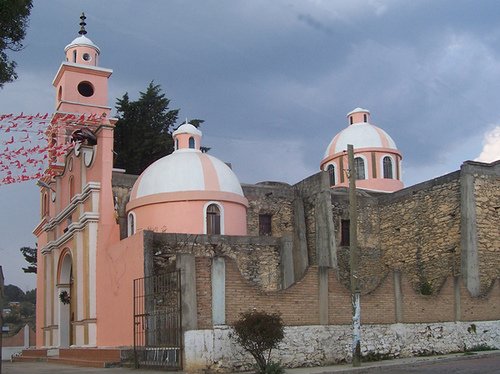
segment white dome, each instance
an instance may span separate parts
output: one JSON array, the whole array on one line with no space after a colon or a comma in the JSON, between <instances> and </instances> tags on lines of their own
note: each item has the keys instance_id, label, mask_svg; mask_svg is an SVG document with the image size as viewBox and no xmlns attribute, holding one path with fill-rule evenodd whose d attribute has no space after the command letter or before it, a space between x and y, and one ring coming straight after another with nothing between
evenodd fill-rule
<instances>
[{"instance_id":1,"label":"white dome","mask_svg":"<svg viewBox=\"0 0 500 374\"><path fill-rule=\"evenodd\" d=\"M363 122L351 124L345 129L336 135L332 140L325 151L324 158L346 150L348 144L353 144L354 149L367 148L387 148L397 150L396 142L383 130L369 123Z\"/></svg>"},{"instance_id":2,"label":"white dome","mask_svg":"<svg viewBox=\"0 0 500 374\"><path fill-rule=\"evenodd\" d=\"M172 136L174 137L178 135L179 134L189 134L201 136L202 134L203 133L194 126L189 123L185 123L178 128L178 129L173 132Z\"/></svg>"},{"instance_id":3,"label":"white dome","mask_svg":"<svg viewBox=\"0 0 500 374\"><path fill-rule=\"evenodd\" d=\"M162 193L189 191L214 191L234 193L243 196L243 192L238 179L234 173L226 164L214 157L194 149L179 149L173 153L158 160L149 166L141 175L134 185L131 195L131 200L137 198Z\"/></svg>"},{"instance_id":4,"label":"white dome","mask_svg":"<svg viewBox=\"0 0 500 374\"><path fill-rule=\"evenodd\" d=\"M91 47L97 50L98 53L100 53L100 50L98 46L94 44L91 40L83 35L81 35L73 40L71 43L66 46L64 50L65 52L70 48L74 47L83 46Z\"/></svg>"}]
</instances>

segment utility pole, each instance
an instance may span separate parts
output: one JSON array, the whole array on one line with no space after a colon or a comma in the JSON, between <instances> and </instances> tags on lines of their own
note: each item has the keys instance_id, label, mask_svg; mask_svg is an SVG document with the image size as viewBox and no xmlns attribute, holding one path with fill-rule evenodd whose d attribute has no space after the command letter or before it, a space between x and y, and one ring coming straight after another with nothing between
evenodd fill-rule
<instances>
[{"instance_id":1,"label":"utility pole","mask_svg":"<svg viewBox=\"0 0 500 374\"><path fill-rule=\"evenodd\" d=\"M357 245L357 204L355 178L356 174L354 159L354 154L353 145L349 144L347 147L348 155L349 199L349 217L350 223L349 227L350 249L350 278L352 301L353 315L352 320L353 324L352 361L353 366L356 367L360 366L361 362L360 335L361 335L360 316L360 293L358 283L358 265L359 257Z\"/></svg>"}]
</instances>

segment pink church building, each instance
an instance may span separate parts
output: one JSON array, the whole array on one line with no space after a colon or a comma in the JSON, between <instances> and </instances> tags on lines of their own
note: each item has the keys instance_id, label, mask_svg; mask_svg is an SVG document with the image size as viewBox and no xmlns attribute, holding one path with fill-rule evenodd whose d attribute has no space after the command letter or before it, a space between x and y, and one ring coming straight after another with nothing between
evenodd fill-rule
<instances>
[{"instance_id":1,"label":"pink church building","mask_svg":"<svg viewBox=\"0 0 500 374\"><path fill-rule=\"evenodd\" d=\"M111 117L107 85L113 71L99 66L100 48L86 37L85 18L82 14L80 35L64 48L65 56L52 82L55 89L55 113L46 134L53 150L46 175L40 182L40 222L33 231L37 239L36 349L26 350L22 356L76 364L103 366L127 361L139 366L197 371L208 370L232 371L251 367L251 356L246 356L232 343L228 327L244 312L255 308L280 313L294 341L286 343L289 354L279 358L286 366L305 366L312 360L304 349L324 351L322 365L345 360L350 354L347 339L351 317L349 278L345 259L349 249L349 221L347 197L347 144L354 144L356 183L361 207L358 245L362 253L360 281L364 314L362 322L375 330L397 323L399 345L411 347L416 340L412 323L458 323L475 320L479 337L495 330L486 322L500 318L494 297L477 304L471 298L494 288L494 271L482 264L498 264L498 256L479 263L477 252L486 257L493 251L483 248L483 226L500 238L498 216L483 220L481 214L491 208L475 209L495 199L472 199L474 178L483 178L479 187L495 185L500 172L498 164L465 163L460 171L403 190L401 159L402 155L387 132L372 124L369 110L358 108L347 114L348 126L333 137L320 162L320 171L294 185L276 182L241 184L229 165L201 151L202 131L186 122L173 131L174 152L152 163L139 177L113 167L113 132L118 120ZM456 291L447 291L444 305L438 294L431 304L417 292L423 281L422 274L432 274L425 282L432 289L438 290L452 276ZM397 215L415 205L420 208L411 223ZM462 264L463 284L457 281L455 263ZM455 298L455 310L448 310L450 294ZM437 222L425 232L420 231L428 221ZM482 227L469 219L472 209ZM369 343L377 348L382 343L375 341ZM425 195L425 202L413 203ZM444 313L433 313L442 306Z\"/></svg>"}]
</instances>

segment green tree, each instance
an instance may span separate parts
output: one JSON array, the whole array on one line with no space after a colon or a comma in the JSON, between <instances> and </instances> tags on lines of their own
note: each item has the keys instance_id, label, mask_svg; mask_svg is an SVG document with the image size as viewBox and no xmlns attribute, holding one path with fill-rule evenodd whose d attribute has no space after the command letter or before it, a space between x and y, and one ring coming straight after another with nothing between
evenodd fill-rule
<instances>
[{"instance_id":1,"label":"green tree","mask_svg":"<svg viewBox=\"0 0 500 374\"><path fill-rule=\"evenodd\" d=\"M34 289L26 291L25 296L25 301L30 302L33 304L36 304L36 289Z\"/></svg>"},{"instance_id":2,"label":"green tree","mask_svg":"<svg viewBox=\"0 0 500 374\"><path fill-rule=\"evenodd\" d=\"M4 287L5 303L12 302L20 302L25 300L25 294L23 290L18 287L14 285L8 285Z\"/></svg>"},{"instance_id":3,"label":"green tree","mask_svg":"<svg viewBox=\"0 0 500 374\"><path fill-rule=\"evenodd\" d=\"M15 70L16 62L9 59L6 52L7 50L16 52L21 50L23 47L22 41L25 37L28 20L32 6L32 0L0 0L0 89L6 83L11 82L17 78Z\"/></svg>"},{"instance_id":4,"label":"green tree","mask_svg":"<svg viewBox=\"0 0 500 374\"><path fill-rule=\"evenodd\" d=\"M276 313L271 314L263 311L252 310L241 314L240 319L235 322L233 326L234 332L233 337L242 348L251 354L256 361L259 374L282 374L284 370L279 363L273 363L270 358L272 349L277 347L284 337L284 327L282 319L280 315Z\"/></svg>"},{"instance_id":5,"label":"green tree","mask_svg":"<svg viewBox=\"0 0 500 374\"><path fill-rule=\"evenodd\" d=\"M26 273L36 273L37 271L37 249L35 248L27 247L23 247L19 249L23 255L25 259L28 263L28 267L23 267L22 270Z\"/></svg>"},{"instance_id":6,"label":"green tree","mask_svg":"<svg viewBox=\"0 0 500 374\"><path fill-rule=\"evenodd\" d=\"M152 163L160 158L173 152L174 147L172 136L180 109L169 109L170 100L164 95L160 86L151 82L145 92L140 92L139 99L135 101L130 100L128 93L124 94L122 98L117 100L116 106L118 121L115 128L114 137L115 167L122 168L131 174L139 174ZM204 120L192 120L193 125L199 126Z\"/></svg>"}]
</instances>

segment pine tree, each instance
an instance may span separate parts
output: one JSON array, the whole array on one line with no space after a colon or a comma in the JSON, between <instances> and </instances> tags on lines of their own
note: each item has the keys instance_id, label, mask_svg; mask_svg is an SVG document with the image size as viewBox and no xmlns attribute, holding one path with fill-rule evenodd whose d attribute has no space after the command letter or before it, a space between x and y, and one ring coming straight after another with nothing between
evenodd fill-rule
<instances>
[{"instance_id":1,"label":"pine tree","mask_svg":"<svg viewBox=\"0 0 500 374\"><path fill-rule=\"evenodd\" d=\"M2 88L4 83L11 82L17 78L15 70L16 65L15 61L11 61L4 50L19 51L23 48L22 41L25 36L28 19L32 6L32 0L0 0L0 88Z\"/></svg>"},{"instance_id":2,"label":"pine tree","mask_svg":"<svg viewBox=\"0 0 500 374\"><path fill-rule=\"evenodd\" d=\"M28 266L27 267L23 267L22 270L26 273L37 273L37 249L35 248L27 247L23 247L19 249L27 262Z\"/></svg>"},{"instance_id":3,"label":"pine tree","mask_svg":"<svg viewBox=\"0 0 500 374\"><path fill-rule=\"evenodd\" d=\"M118 120L115 128L114 135L115 167L125 169L128 174L139 174L152 163L158 159L173 152L174 148L172 136L180 109L169 110L170 101L162 91L160 86L151 82L145 92L141 92L138 101L131 101L126 92L121 99L117 99L116 107ZM204 120L191 120L197 128Z\"/></svg>"}]
</instances>

